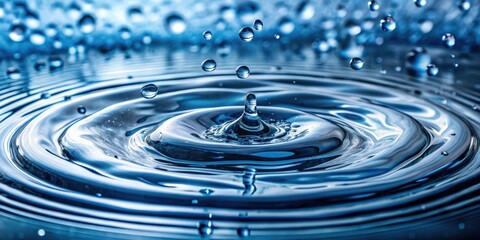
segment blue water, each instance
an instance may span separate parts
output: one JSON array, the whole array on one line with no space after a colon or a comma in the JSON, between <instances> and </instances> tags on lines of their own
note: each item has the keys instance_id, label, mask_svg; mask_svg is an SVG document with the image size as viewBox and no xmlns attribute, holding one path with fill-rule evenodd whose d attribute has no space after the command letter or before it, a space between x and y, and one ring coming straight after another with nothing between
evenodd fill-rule
<instances>
[{"instance_id":1,"label":"blue water","mask_svg":"<svg viewBox=\"0 0 480 240\"><path fill-rule=\"evenodd\" d=\"M480 156L478 139L480 135L480 82L477 21L478 3L469 7L444 1L404 1L379 1L380 7L371 11L366 1L320 4L313 1L239 2L214 1L211 5L195 1L175 1L147 2L143 5L121 1L117 4L86 2L43 4L32 0L25 9L22 4L9 2L0 4L5 30L0 43L4 58L0 65L3 74L0 82L0 239L239 239L476 239L480 222ZM390 23L382 29L380 20L392 15L395 27ZM54 22L57 10L66 16ZM62 33L52 34L61 25ZM449 31L456 37L443 37ZM454 27L460 21L465 27ZM114 11L127 14L108 14Z\"/></svg>"}]
</instances>

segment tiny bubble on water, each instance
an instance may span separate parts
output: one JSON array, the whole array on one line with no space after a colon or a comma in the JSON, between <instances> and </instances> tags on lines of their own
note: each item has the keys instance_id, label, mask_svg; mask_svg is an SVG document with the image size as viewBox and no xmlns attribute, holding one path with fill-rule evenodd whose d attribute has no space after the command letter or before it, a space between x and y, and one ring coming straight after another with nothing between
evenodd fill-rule
<instances>
[{"instance_id":1,"label":"tiny bubble on water","mask_svg":"<svg viewBox=\"0 0 480 240\"><path fill-rule=\"evenodd\" d=\"M201 189L199 192L203 195L211 195L214 191L213 190L206 188L208 189Z\"/></svg>"},{"instance_id":2,"label":"tiny bubble on water","mask_svg":"<svg viewBox=\"0 0 480 240\"><path fill-rule=\"evenodd\" d=\"M359 70L363 68L364 62L361 58L355 57L350 60L350 64L351 68L355 70Z\"/></svg>"},{"instance_id":3,"label":"tiny bubble on water","mask_svg":"<svg viewBox=\"0 0 480 240\"><path fill-rule=\"evenodd\" d=\"M157 95L158 91L158 87L154 84L147 84L141 88L141 94L144 98L148 99L152 99L153 98Z\"/></svg>"},{"instance_id":4,"label":"tiny bubble on water","mask_svg":"<svg viewBox=\"0 0 480 240\"><path fill-rule=\"evenodd\" d=\"M238 68L237 66L236 73L237 77L241 79L245 79L249 77L250 73L250 69L246 66L239 66Z\"/></svg>"},{"instance_id":5,"label":"tiny bubble on water","mask_svg":"<svg viewBox=\"0 0 480 240\"><path fill-rule=\"evenodd\" d=\"M201 65L202 69L206 72L211 72L215 70L217 65L215 60L211 59L207 59L203 61Z\"/></svg>"},{"instance_id":6,"label":"tiny bubble on water","mask_svg":"<svg viewBox=\"0 0 480 240\"><path fill-rule=\"evenodd\" d=\"M77 108L77 112L81 114L85 114L86 112L86 108L84 106L80 106Z\"/></svg>"}]
</instances>

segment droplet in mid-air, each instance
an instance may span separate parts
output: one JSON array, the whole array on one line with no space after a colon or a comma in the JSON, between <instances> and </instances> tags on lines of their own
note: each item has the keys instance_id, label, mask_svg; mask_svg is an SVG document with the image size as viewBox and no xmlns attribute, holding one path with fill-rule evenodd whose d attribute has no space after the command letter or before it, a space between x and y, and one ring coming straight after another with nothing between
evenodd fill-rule
<instances>
[{"instance_id":1,"label":"droplet in mid-air","mask_svg":"<svg viewBox=\"0 0 480 240\"><path fill-rule=\"evenodd\" d=\"M406 57L406 61L405 65L410 75L423 75L427 72L424 71L431 62L431 57L428 53L426 49L421 47L416 47L407 53Z\"/></svg>"},{"instance_id":2,"label":"droplet in mid-air","mask_svg":"<svg viewBox=\"0 0 480 240\"><path fill-rule=\"evenodd\" d=\"M248 228L238 228L237 231L237 235L240 237L246 237L250 236L250 229Z\"/></svg>"},{"instance_id":3,"label":"droplet in mid-air","mask_svg":"<svg viewBox=\"0 0 480 240\"><path fill-rule=\"evenodd\" d=\"M450 34L451 33L446 33L446 34L442 36L442 41L445 47L450 48L452 48L455 44L455 39L454 35Z\"/></svg>"},{"instance_id":4,"label":"droplet in mid-air","mask_svg":"<svg viewBox=\"0 0 480 240\"><path fill-rule=\"evenodd\" d=\"M209 236L209 235L213 234L213 223L210 221L203 221L199 222L197 227L198 229L199 234L203 237L205 236Z\"/></svg>"},{"instance_id":5,"label":"droplet in mid-air","mask_svg":"<svg viewBox=\"0 0 480 240\"><path fill-rule=\"evenodd\" d=\"M368 2L368 4L370 11L378 11L380 7L380 5L378 1L376 0L372 0Z\"/></svg>"},{"instance_id":6,"label":"droplet in mid-air","mask_svg":"<svg viewBox=\"0 0 480 240\"><path fill-rule=\"evenodd\" d=\"M46 233L44 229L39 229L37 232L38 236L42 237L45 236Z\"/></svg>"},{"instance_id":7,"label":"droplet in mid-air","mask_svg":"<svg viewBox=\"0 0 480 240\"><path fill-rule=\"evenodd\" d=\"M241 79L245 79L249 77L250 73L250 69L246 66L241 66L237 67L236 71L237 77Z\"/></svg>"},{"instance_id":8,"label":"droplet in mid-air","mask_svg":"<svg viewBox=\"0 0 480 240\"><path fill-rule=\"evenodd\" d=\"M254 31L249 27L245 27L241 29L238 34L239 34L240 39L241 39L246 42L249 42L253 39L254 35Z\"/></svg>"},{"instance_id":9,"label":"droplet in mid-air","mask_svg":"<svg viewBox=\"0 0 480 240\"><path fill-rule=\"evenodd\" d=\"M274 34L274 38L277 40L280 39L280 35L278 34Z\"/></svg>"},{"instance_id":10,"label":"droplet in mid-air","mask_svg":"<svg viewBox=\"0 0 480 240\"><path fill-rule=\"evenodd\" d=\"M429 64L428 66L427 64L427 74L430 76L436 76L438 74L439 70L437 66L433 64Z\"/></svg>"},{"instance_id":11,"label":"droplet in mid-air","mask_svg":"<svg viewBox=\"0 0 480 240\"><path fill-rule=\"evenodd\" d=\"M45 43L46 39L46 37L43 31L39 30L35 30L31 32L29 39L32 44L37 45L41 45Z\"/></svg>"},{"instance_id":12,"label":"droplet in mid-air","mask_svg":"<svg viewBox=\"0 0 480 240\"><path fill-rule=\"evenodd\" d=\"M8 35L11 40L15 42L20 42L24 40L26 35L27 27L22 23L13 23L10 28L9 30L9 34Z\"/></svg>"},{"instance_id":13,"label":"droplet in mid-air","mask_svg":"<svg viewBox=\"0 0 480 240\"><path fill-rule=\"evenodd\" d=\"M350 64L351 68L355 70L359 70L363 68L364 62L361 58L355 57L350 60Z\"/></svg>"},{"instance_id":14,"label":"droplet in mid-air","mask_svg":"<svg viewBox=\"0 0 480 240\"><path fill-rule=\"evenodd\" d=\"M88 14L85 14L78 22L78 28L82 33L87 34L92 33L95 29L96 20L95 19L92 15Z\"/></svg>"},{"instance_id":15,"label":"droplet in mid-air","mask_svg":"<svg viewBox=\"0 0 480 240\"><path fill-rule=\"evenodd\" d=\"M211 59L207 59L203 61L201 65L202 69L207 72L211 72L215 70L217 65L215 60Z\"/></svg>"},{"instance_id":16,"label":"droplet in mid-air","mask_svg":"<svg viewBox=\"0 0 480 240\"><path fill-rule=\"evenodd\" d=\"M147 84L141 88L141 94L144 98L148 99L152 99L153 98L157 95L158 91L158 87L154 84Z\"/></svg>"},{"instance_id":17,"label":"droplet in mid-air","mask_svg":"<svg viewBox=\"0 0 480 240\"><path fill-rule=\"evenodd\" d=\"M186 29L187 26L184 20L181 16L176 14L173 14L169 16L165 19L166 28L169 32L177 35L183 33Z\"/></svg>"},{"instance_id":18,"label":"droplet in mid-air","mask_svg":"<svg viewBox=\"0 0 480 240\"><path fill-rule=\"evenodd\" d=\"M263 22L261 20L257 19L253 24L253 26L256 30L260 31L263 30Z\"/></svg>"},{"instance_id":19,"label":"droplet in mid-air","mask_svg":"<svg viewBox=\"0 0 480 240\"><path fill-rule=\"evenodd\" d=\"M391 31L395 30L396 26L396 23L392 16L387 16L380 20L380 24L383 31L387 32L391 32Z\"/></svg>"},{"instance_id":20,"label":"droplet in mid-air","mask_svg":"<svg viewBox=\"0 0 480 240\"><path fill-rule=\"evenodd\" d=\"M53 70L58 69L63 67L63 59L56 55L52 55L48 57L48 65L50 70Z\"/></svg>"},{"instance_id":21,"label":"droplet in mid-air","mask_svg":"<svg viewBox=\"0 0 480 240\"><path fill-rule=\"evenodd\" d=\"M13 80L17 80L21 78L21 73L19 68L15 67L9 67L6 72L8 78Z\"/></svg>"},{"instance_id":22,"label":"droplet in mid-air","mask_svg":"<svg viewBox=\"0 0 480 240\"><path fill-rule=\"evenodd\" d=\"M204 31L206 32L203 32L203 35L204 39L209 40L211 40L213 36L212 32L208 31Z\"/></svg>"},{"instance_id":23,"label":"droplet in mid-air","mask_svg":"<svg viewBox=\"0 0 480 240\"><path fill-rule=\"evenodd\" d=\"M428 0L414 0L415 5L418 7L422 7L426 5L427 1Z\"/></svg>"},{"instance_id":24,"label":"droplet in mid-air","mask_svg":"<svg viewBox=\"0 0 480 240\"><path fill-rule=\"evenodd\" d=\"M444 151L441 153L443 156L448 156L450 154L448 152Z\"/></svg>"}]
</instances>

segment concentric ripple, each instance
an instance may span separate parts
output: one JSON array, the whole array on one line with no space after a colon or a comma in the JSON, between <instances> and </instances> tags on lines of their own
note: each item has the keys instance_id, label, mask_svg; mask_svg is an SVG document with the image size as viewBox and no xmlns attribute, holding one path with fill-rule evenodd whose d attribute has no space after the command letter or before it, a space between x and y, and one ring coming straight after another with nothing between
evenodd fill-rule
<instances>
[{"instance_id":1,"label":"concentric ripple","mask_svg":"<svg viewBox=\"0 0 480 240\"><path fill-rule=\"evenodd\" d=\"M406 79L400 74L386 76L370 72L350 74L347 67L339 69L317 65L284 63L281 71L262 64L252 69L252 75L247 79L237 79L233 70L237 64L219 62L219 70L206 73L199 69L199 61L181 62L182 70L150 59L151 65L143 65L144 72L135 72L132 77L119 77L118 65L129 64L113 60L95 67L96 73L83 82L75 80L75 65L51 76L55 81L44 84L52 97L39 100L34 88L25 91L20 101L17 94L7 94L15 87L15 82L3 90L2 102L12 102L1 107L0 133L2 144L0 171L1 188L0 203L5 213L67 226L147 237L186 238L209 237L227 239L248 235L252 238L288 238L294 234L297 238L366 236L383 231L439 221L471 211L478 212L480 155L478 151L479 113L473 105L478 104L479 94L466 90L447 91L444 86L433 82L426 85L417 79ZM275 128L275 138L247 140L218 134L242 115L246 93L255 93L259 118ZM148 83L157 84L160 93L154 98L145 100L139 90ZM140 65L139 58L129 60ZM42 83L41 73L36 82Z\"/></svg>"}]
</instances>

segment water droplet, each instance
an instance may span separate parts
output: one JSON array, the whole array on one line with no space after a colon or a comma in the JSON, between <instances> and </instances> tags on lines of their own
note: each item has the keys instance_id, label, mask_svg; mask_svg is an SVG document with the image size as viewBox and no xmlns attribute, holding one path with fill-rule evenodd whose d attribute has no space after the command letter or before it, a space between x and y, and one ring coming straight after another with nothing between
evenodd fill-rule
<instances>
[{"instance_id":1,"label":"water droplet","mask_svg":"<svg viewBox=\"0 0 480 240\"><path fill-rule=\"evenodd\" d=\"M16 67L9 67L6 72L8 78L12 79L13 80L17 80L21 78L21 74L20 69L19 69Z\"/></svg>"},{"instance_id":2,"label":"water droplet","mask_svg":"<svg viewBox=\"0 0 480 240\"><path fill-rule=\"evenodd\" d=\"M37 234L41 237L45 236L46 233L44 229L39 229L37 232Z\"/></svg>"},{"instance_id":3,"label":"water droplet","mask_svg":"<svg viewBox=\"0 0 480 240\"><path fill-rule=\"evenodd\" d=\"M191 204L195 204L194 205L198 204L199 201L197 199L193 199L192 201L191 199Z\"/></svg>"},{"instance_id":4,"label":"water droplet","mask_svg":"<svg viewBox=\"0 0 480 240\"><path fill-rule=\"evenodd\" d=\"M368 4L370 11L378 11L380 7L380 5L378 1L376 0L372 0L368 2Z\"/></svg>"},{"instance_id":5,"label":"water droplet","mask_svg":"<svg viewBox=\"0 0 480 240\"><path fill-rule=\"evenodd\" d=\"M396 26L395 20L394 20L392 16L387 16L380 20L380 24L383 31L387 32L391 32L391 31L395 30Z\"/></svg>"},{"instance_id":6,"label":"water droplet","mask_svg":"<svg viewBox=\"0 0 480 240\"><path fill-rule=\"evenodd\" d=\"M45 28L45 34L49 37L53 37L57 35L58 33L57 25L53 23L48 24Z\"/></svg>"},{"instance_id":7,"label":"water droplet","mask_svg":"<svg viewBox=\"0 0 480 240\"><path fill-rule=\"evenodd\" d=\"M350 60L350 64L351 68L355 70L359 70L363 68L364 62L361 58L355 57Z\"/></svg>"},{"instance_id":8,"label":"water droplet","mask_svg":"<svg viewBox=\"0 0 480 240\"><path fill-rule=\"evenodd\" d=\"M128 14L127 12L129 18L132 23L140 23L144 21L144 16L141 8L139 7L132 7L128 10Z\"/></svg>"},{"instance_id":9,"label":"water droplet","mask_svg":"<svg viewBox=\"0 0 480 240\"><path fill-rule=\"evenodd\" d=\"M278 40L279 38L280 40L280 35L278 34L274 34L274 38Z\"/></svg>"},{"instance_id":10,"label":"water droplet","mask_svg":"<svg viewBox=\"0 0 480 240\"><path fill-rule=\"evenodd\" d=\"M183 33L186 29L187 26L184 20L180 15L176 14L170 14L166 19L166 28L170 33L178 35L179 34Z\"/></svg>"},{"instance_id":11,"label":"water droplet","mask_svg":"<svg viewBox=\"0 0 480 240\"><path fill-rule=\"evenodd\" d=\"M382 75L386 75L387 74L387 70L385 69L381 69L380 72Z\"/></svg>"},{"instance_id":12,"label":"water droplet","mask_svg":"<svg viewBox=\"0 0 480 240\"><path fill-rule=\"evenodd\" d=\"M448 156L450 154L448 152L444 151L441 153L443 156Z\"/></svg>"},{"instance_id":13,"label":"water droplet","mask_svg":"<svg viewBox=\"0 0 480 240\"><path fill-rule=\"evenodd\" d=\"M102 197L102 193L96 193L97 198L98 197Z\"/></svg>"},{"instance_id":14,"label":"water droplet","mask_svg":"<svg viewBox=\"0 0 480 240\"><path fill-rule=\"evenodd\" d=\"M16 42L20 42L24 40L26 35L27 27L22 23L13 23L10 28L9 31L9 37L12 41Z\"/></svg>"},{"instance_id":15,"label":"water droplet","mask_svg":"<svg viewBox=\"0 0 480 240\"><path fill-rule=\"evenodd\" d=\"M462 11L464 11L464 12L469 10L471 8L471 4L469 0L462 0L459 5L459 9Z\"/></svg>"},{"instance_id":16,"label":"water droplet","mask_svg":"<svg viewBox=\"0 0 480 240\"><path fill-rule=\"evenodd\" d=\"M204 39L209 40L211 40L213 36L213 35L210 31L206 31L202 33L204 34L203 35Z\"/></svg>"},{"instance_id":17,"label":"water droplet","mask_svg":"<svg viewBox=\"0 0 480 240\"><path fill-rule=\"evenodd\" d=\"M86 108L84 106L80 106L77 108L77 112L81 114L85 114L86 112Z\"/></svg>"},{"instance_id":18,"label":"water droplet","mask_svg":"<svg viewBox=\"0 0 480 240\"><path fill-rule=\"evenodd\" d=\"M199 222L197 227L200 235L203 237L208 236L213 234L213 223L210 221L202 221L200 222Z\"/></svg>"},{"instance_id":19,"label":"water droplet","mask_svg":"<svg viewBox=\"0 0 480 240\"><path fill-rule=\"evenodd\" d=\"M199 192L203 195L211 195L214 191L210 189L206 188L205 189L201 189Z\"/></svg>"},{"instance_id":20,"label":"water droplet","mask_svg":"<svg viewBox=\"0 0 480 240\"><path fill-rule=\"evenodd\" d=\"M44 60L43 60L40 59L36 61L34 65L34 69L37 71L40 71L46 68L46 64Z\"/></svg>"},{"instance_id":21,"label":"water droplet","mask_svg":"<svg viewBox=\"0 0 480 240\"><path fill-rule=\"evenodd\" d=\"M309 20L313 18L315 14L315 8L313 4L312 4L308 1L304 1L300 3L296 9L297 17L301 20Z\"/></svg>"},{"instance_id":22,"label":"water droplet","mask_svg":"<svg viewBox=\"0 0 480 240\"><path fill-rule=\"evenodd\" d=\"M435 76L437 75L439 71L438 67L435 66L437 65L432 64L428 64L427 67L427 74L430 76Z\"/></svg>"},{"instance_id":23,"label":"water droplet","mask_svg":"<svg viewBox=\"0 0 480 240\"><path fill-rule=\"evenodd\" d=\"M50 70L53 70L58 69L63 67L63 59L56 55L52 55L48 57L48 65Z\"/></svg>"},{"instance_id":24,"label":"water droplet","mask_svg":"<svg viewBox=\"0 0 480 240\"><path fill-rule=\"evenodd\" d=\"M87 34L92 33L95 29L96 20L95 19L92 15L88 14L85 14L79 19L78 24L78 28L82 33Z\"/></svg>"},{"instance_id":25,"label":"water droplet","mask_svg":"<svg viewBox=\"0 0 480 240\"><path fill-rule=\"evenodd\" d=\"M239 66L238 68L237 66L236 73L238 78L245 79L249 77L250 73L250 69L246 66Z\"/></svg>"},{"instance_id":26,"label":"water droplet","mask_svg":"<svg viewBox=\"0 0 480 240\"><path fill-rule=\"evenodd\" d=\"M427 4L427 0L414 0L415 5L418 7L422 7L426 5Z\"/></svg>"},{"instance_id":27,"label":"water droplet","mask_svg":"<svg viewBox=\"0 0 480 240\"><path fill-rule=\"evenodd\" d=\"M345 29L346 29L348 34L352 36L356 36L356 35L360 34L360 33L362 29L360 25L359 25L357 21L351 20L347 20L345 23Z\"/></svg>"},{"instance_id":28,"label":"water droplet","mask_svg":"<svg viewBox=\"0 0 480 240\"><path fill-rule=\"evenodd\" d=\"M42 92L40 98L43 99L47 99L51 97L51 94L48 92Z\"/></svg>"},{"instance_id":29,"label":"water droplet","mask_svg":"<svg viewBox=\"0 0 480 240\"><path fill-rule=\"evenodd\" d=\"M141 94L144 98L148 99L152 99L153 98L157 95L158 91L158 87L154 84L147 84L141 88Z\"/></svg>"},{"instance_id":30,"label":"water droplet","mask_svg":"<svg viewBox=\"0 0 480 240\"><path fill-rule=\"evenodd\" d=\"M217 65L215 60L211 59L207 59L203 61L201 65L202 69L206 72L211 72L215 70Z\"/></svg>"},{"instance_id":31,"label":"water droplet","mask_svg":"<svg viewBox=\"0 0 480 240\"><path fill-rule=\"evenodd\" d=\"M32 44L37 45L43 45L45 43L46 39L46 37L43 31L39 30L35 30L30 34L30 38L29 39Z\"/></svg>"},{"instance_id":32,"label":"water droplet","mask_svg":"<svg viewBox=\"0 0 480 240\"><path fill-rule=\"evenodd\" d=\"M446 34L442 36L442 41L445 47L450 48L452 48L455 44L455 39L454 35L450 34L451 33L446 33Z\"/></svg>"},{"instance_id":33,"label":"water droplet","mask_svg":"<svg viewBox=\"0 0 480 240\"><path fill-rule=\"evenodd\" d=\"M119 30L119 34L121 39L123 40L127 40L131 38L132 34L130 29L127 27L121 27Z\"/></svg>"},{"instance_id":34,"label":"water droplet","mask_svg":"<svg viewBox=\"0 0 480 240\"><path fill-rule=\"evenodd\" d=\"M406 67L410 73L414 75L419 74L421 74L419 75L427 73L424 71L428 68L427 67L431 62L431 57L425 49L421 47L416 47L408 53L407 52L406 59Z\"/></svg>"},{"instance_id":35,"label":"water droplet","mask_svg":"<svg viewBox=\"0 0 480 240\"><path fill-rule=\"evenodd\" d=\"M250 229L248 228L238 228L237 231L237 235L240 237L246 237L250 236Z\"/></svg>"},{"instance_id":36,"label":"water droplet","mask_svg":"<svg viewBox=\"0 0 480 240\"><path fill-rule=\"evenodd\" d=\"M263 22L261 20L257 19L253 24L253 26L256 30L260 31L263 30Z\"/></svg>"},{"instance_id":37,"label":"water droplet","mask_svg":"<svg viewBox=\"0 0 480 240\"><path fill-rule=\"evenodd\" d=\"M278 28L282 34L288 35L289 34L293 32L295 28L295 25L292 19L288 17L284 17L279 21L278 26Z\"/></svg>"},{"instance_id":38,"label":"water droplet","mask_svg":"<svg viewBox=\"0 0 480 240\"><path fill-rule=\"evenodd\" d=\"M246 42L250 42L254 37L254 31L249 27L245 27L241 29L238 34L240 38L241 39Z\"/></svg>"}]
</instances>

